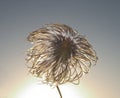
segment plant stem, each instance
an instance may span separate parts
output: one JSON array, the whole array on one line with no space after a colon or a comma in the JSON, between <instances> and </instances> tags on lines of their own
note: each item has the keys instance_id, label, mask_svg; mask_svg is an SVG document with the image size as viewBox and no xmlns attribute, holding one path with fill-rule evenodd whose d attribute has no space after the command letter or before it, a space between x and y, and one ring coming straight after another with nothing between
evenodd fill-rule
<instances>
[{"instance_id":1,"label":"plant stem","mask_svg":"<svg viewBox=\"0 0 120 98\"><path fill-rule=\"evenodd\" d=\"M62 98L62 96L59 86L57 85L56 87L59 93L60 97L61 98Z\"/></svg>"}]
</instances>

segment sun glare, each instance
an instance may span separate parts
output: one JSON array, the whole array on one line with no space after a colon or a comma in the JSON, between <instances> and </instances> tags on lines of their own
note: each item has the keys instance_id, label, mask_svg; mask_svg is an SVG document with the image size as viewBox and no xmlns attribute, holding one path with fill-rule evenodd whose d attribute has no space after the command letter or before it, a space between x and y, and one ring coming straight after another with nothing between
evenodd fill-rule
<instances>
[{"instance_id":1,"label":"sun glare","mask_svg":"<svg viewBox=\"0 0 120 98\"><path fill-rule=\"evenodd\" d=\"M54 98L60 98L60 97L56 89L57 88L52 88L48 86L44 85L33 84L23 89L16 97L17 98L51 98L49 97ZM74 98L74 97L77 98L82 98L80 97L75 96L77 95L73 95L71 94L75 91L72 92L67 89L61 89L63 93L63 98L65 97Z\"/></svg>"},{"instance_id":2,"label":"sun glare","mask_svg":"<svg viewBox=\"0 0 120 98\"><path fill-rule=\"evenodd\" d=\"M53 93L52 90L50 90L47 86L43 86L38 84L32 84L27 87L23 89L24 90L19 93L21 94L18 94L17 98L49 98L47 97L52 96L54 98L58 97L56 96L58 95L50 95ZM55 92L55 94L56 94L56 93Z\"/></svg>"},{"instance_id":3,"label":"sun glare","mask_svg":"<svg viewBox=\"0 0 120 98\"><path fill-rule=\"evenodd\" d=\"M37 81L32 81L32 82L25 82L24 85L20 86L19 89L16 89L19 91L15 92L15 94L11 97L14 98L60 98L59 94L56 88L50 87L49 85L41 84L40 85L39 81L35 82ZM67 85L61 85L60 87L63 97L64 98L85 98L83 94L84 93L80 91L82 90L75 89L77 88L73 86L75 85L65 84ZM31 81L31 78L30 80Z\"/></svg>"}]
</instances>

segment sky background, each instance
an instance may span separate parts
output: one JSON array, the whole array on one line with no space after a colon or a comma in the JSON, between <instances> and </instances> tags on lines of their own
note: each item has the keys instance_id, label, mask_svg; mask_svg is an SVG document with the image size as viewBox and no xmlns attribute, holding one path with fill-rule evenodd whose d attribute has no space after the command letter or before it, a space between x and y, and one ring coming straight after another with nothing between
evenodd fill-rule
<instances>
[{"instance_id":1,"label":"sky background","mask_svg":"<svg viewBox=\"0 0 120 98\"><path fill-rule=\"evenodd\" d=\"M26 37L27 37L29 33L41 27L42 25L50 23L63 23L68 25L79 31L83 35L85 35L96 51L99 59L97 65L91 68L90 73L84 76L81 80L80 85L76 86L71 84L67 85L67 84L60 88L63 90L67 89L66 96L73 94L78 95L74 98L120 98L120 58L120 0L0 0L0 98L24 98L19 96L24 90L30 88L33 83L34 79L28 75L28 70L25 64L25 51L31 47L30 43L26 41ZM47 97L42 97L42 93L48 89L43 90L44 87L39 85L38 87L44 91L38 94L39 98L50 98L51 95ZM53 94L57 92L49 90ZM15 97L17 93L19 97ZM63 97L65 94L63 91ZM73 98L72 96L68 98ZM35 86L35 81L34 84Z\"/></svg>"}]
</instances>

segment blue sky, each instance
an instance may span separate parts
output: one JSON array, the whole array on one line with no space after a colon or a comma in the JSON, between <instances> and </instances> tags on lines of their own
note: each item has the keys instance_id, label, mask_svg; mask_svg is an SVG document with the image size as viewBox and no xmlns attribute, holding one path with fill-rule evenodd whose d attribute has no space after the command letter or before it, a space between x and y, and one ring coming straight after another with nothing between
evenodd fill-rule
<instances>
[{"instance_id":1,"label":"blue sky","mask_svg":"<svg viewBox=\"0 0 120 98\"><path fill-rule=\"evenodd\" d=\"M63 23L68 25L78 30L81 34L86 36L96 51L99 58L98 62L96 66L92 67L90 72L81 82L80 86L82 85L88 87L90 91L94 92L94 98L119 98L120 94L120 82L119 84L120 78L120 66L119 62L120 56L120 19L120 0L1 0L0 3L0 56L0 88L0 92L2 92L1 96L8 96L8 92L12 91L11 87L13 88L26 78L27 69L25 65L25 51L30 47L30 43L25 40L29 33L41 27L42 25L50 23Z\"/></svg>"}]
</instances>

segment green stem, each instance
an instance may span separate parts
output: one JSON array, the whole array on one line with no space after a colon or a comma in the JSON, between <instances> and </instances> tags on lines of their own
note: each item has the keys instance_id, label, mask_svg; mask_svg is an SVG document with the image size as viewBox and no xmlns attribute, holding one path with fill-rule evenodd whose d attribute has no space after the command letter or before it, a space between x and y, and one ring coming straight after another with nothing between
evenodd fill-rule
<instances>
[{"instance_id":1,"label":"green stem","mask_svg":"<svg viewBox=\"0 0 120 98\"><path fill-rule=\"evenodd\" d=\"M57 89L59 93L60 97L61 98L62 98L62 96L59 86L56 86Z\"/></svg>"}]
</instances>

